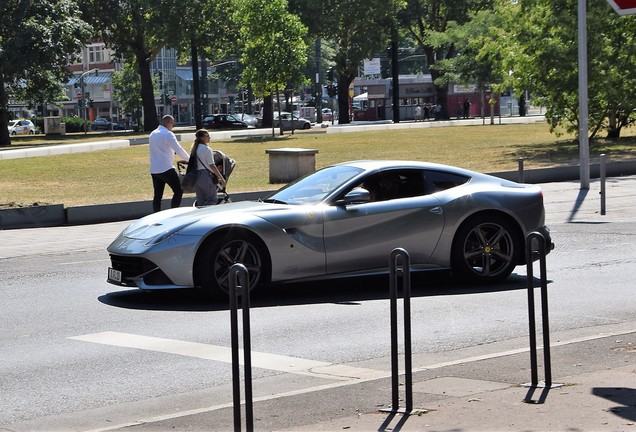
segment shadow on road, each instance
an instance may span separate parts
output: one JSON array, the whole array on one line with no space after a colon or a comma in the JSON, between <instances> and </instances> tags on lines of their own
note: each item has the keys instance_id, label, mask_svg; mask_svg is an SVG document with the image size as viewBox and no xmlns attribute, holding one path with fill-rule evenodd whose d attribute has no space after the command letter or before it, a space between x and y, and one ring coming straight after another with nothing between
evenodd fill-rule
<instances>
[{"instance_id":1,"label":"shadow on road","mask_svg":"<svg viewBox=\"0 0 636 432\"><path fill-rule=\"evenodd\" d=\"M280 284L261 287L251 294L251 309L258 308L312 304L322 304L357 305L364 301L389 299L389 280L388 276L363 277L315 282ZM195 289L166 290L151 292L132 289L117 291L100 296L99 301L110 306L127 309L207 312L229 309L227 300L212 299L205 292ZM453 278L446 272L429 272L411 275L412 298L432 296L472 294L478 292L502 292L527 288L527 280L525 275L513 274L503 282L489 285L468 285ZM535 285L540 284L537 278Z\"/></svg>"}]
</instances>

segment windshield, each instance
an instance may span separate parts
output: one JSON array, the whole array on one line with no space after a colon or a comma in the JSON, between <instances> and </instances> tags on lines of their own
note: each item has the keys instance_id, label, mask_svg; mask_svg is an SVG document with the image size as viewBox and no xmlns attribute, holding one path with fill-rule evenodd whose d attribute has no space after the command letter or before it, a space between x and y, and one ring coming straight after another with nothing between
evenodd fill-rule
<instances>
[{"instance_id":1,"label":"windshield","mask_svg":"<svg viewBox=\"0 0 636 432\"><path fill-rule=\"evenodd\" d=\"M349 166L331 166L320 170L299 179L291 183L268 197L264 201L299 205L302 204L315 204L321 202L326 197L363 171L362 169Z\"/></svg>"}]
</instances>

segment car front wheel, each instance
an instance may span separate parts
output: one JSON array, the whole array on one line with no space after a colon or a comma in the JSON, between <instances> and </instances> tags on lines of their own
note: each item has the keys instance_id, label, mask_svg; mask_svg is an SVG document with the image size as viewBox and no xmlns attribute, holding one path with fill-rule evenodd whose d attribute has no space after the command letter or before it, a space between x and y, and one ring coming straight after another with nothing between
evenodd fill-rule
<instances>
[{"instance_id":1,"label":"car front wheel","mask_svg":"<svg viewBox=\"0 0 636 432\"><path fill-rule=\"evenodd\" d=\"M213 242L209 246L197 264L202 287L214 295L223 294L227 297L230 291L230 268L235 264L239 263L244 265L248 272L248 284L251 291L261 282L263 263L258 246L244 233L228 232Z\"/></svg>"},{"instance_id":2,"label":"car front wheel","mask_svg":"<svg viewBox=\"0 0 636 432\"><path fill-rule=\"evenodd\" d=\"M452 269L459 277L474 282L494 282L502 280L509 276L517 264L521 246L514 225L504 218L496 216L478 216L464 223L457 232L453 245L452 256Z\"/></svg>"}]
</instances>

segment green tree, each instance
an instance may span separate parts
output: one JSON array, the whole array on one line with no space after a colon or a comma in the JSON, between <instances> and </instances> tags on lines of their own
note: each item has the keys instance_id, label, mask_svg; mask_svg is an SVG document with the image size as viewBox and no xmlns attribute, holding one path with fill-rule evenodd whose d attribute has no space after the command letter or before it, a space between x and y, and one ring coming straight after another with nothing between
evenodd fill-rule
<instances>
[{"instance_id":1,"label":"green tree","mask_svg":"<svg viewBox=\"0 0 636 432\"><path fill-rule=\"evenodd\" d=\"M333 60L338 89L338 101L339 123L344 124L350 122L349 107L349 87L358 73L358 69L365 59L373 57L379 52L386 48L390 33L396 24L395 17L398 11L403 5L403 0L352 0L348 1L332 0L323 0L319 2L313 2L309 0L295 0L295 10L303 10L302 16L304 21L317 36L322 36L333 44L335 51Z\"/></svg>"},{"instance_id":2,"label":"green tree","mask_svg":"<svg viewBox=\"0 0 636 432\"><path fill-rule=\"evenodd\" d=\"M552 131L559 133L560 128L577 134L579 128L578 81L577 0L524 0L517 3L502 1L497 5L498 14L505 19L499 34L495 34L483 47L483 51L498 53L502 60L500 64L501 74L507 81L503 85L512 87L518 95L528 89L539 97L534 100L546 107L546 117ZM636 16L618 16L605 0L589 0L588 5L587 23L588 45L588 83L589 135L592 139L601 131L606 131L608 137L619 138L621 129L633 122L636 105L633 90L636 86Z\"/></svg>"},{"instance_id":3,"label":"green tree","mask_svg":"<svg viewBox=\"0 0 636 432\"><path fill-rule=\"evenodd\" d=\"M492 8L493 0L406 0L407 6L400 12L400 20L405 29L409 32L423 50L426 56L428 64L431 70L431 76L435 85L438 102L442 105L443 112L447 112L448 83L449 79L444 76L447 71L442 65L438 67L438 63L455 57L458 53L454 38L445 35L451 25L462 25L470 20L471 14L483 10L488 10Z\"/></svg>"},{"instance_id":4,"label":"green tree","mask_svg":"<svg viewBox=\"0 0 636 432\"><path fill-rule=\"evenodd\" d=\"M502 26L503 18L492 10L484 10L470 14L470 19L462 25L453 22L449 23L446 32L442 33L431 32L431 39L439 41L440 45L454 45L457 54L453 57L437 61L435 68L439 75L437 85L447 85L454 83L469 85L476 85L477 89L482 92L482 110L485 104L483 98L485 91L494 87L500 90L496 84L502 83L501 69L497 66L501 63L500 53L481 49L485 44L492 40Z\"/></svg>"},{"instance_id":5,"label":"green tree","mask_svg":"<svg viewBox=\"0 0 636 432\"><path fill-rule=\"evenodd\" d=\"M277 95L288 88L295 88L307 81L303 73L307 60L307 45L304 40L307 30L298 17L290 13L287 8L287 0L238 0L238 8L234 16L234 22L240 26L240 38L239 42L242 48L241 62L244 66L242 78L242 85L251 85L254 95L265 98L273 94ZM271 104L265 102L264 111L264 119L271 119Z\"/></svg>"},{"instance_id":6,"label":"green tree","mask_svg":"<svg viewBox=\"0 0 636 432\"><path fill-rule=\"evenodd\" d=\"M113 86L114 96L123 112L131 114L136 124L139 124L141 117L142 108L141 89L141 81L136 69L136 64L130 59L124 63L121 70L113 74Z\"/></svg>"},{"instance_id":7,"label":"green tree","mask_svg":"<svg viewBox=\"0 0 636 432\"><path fill-rule=\"evenodd\" d=\"M11 143L8 131L8 104L10 99L21 100L51 101L60 99L63 89L62 83L66 83L70 75L67 69L68 55L78 51L90 35L91 27L78 18L79 14L75 2L71 0L3 0L0 4L0 14L2 21L0 28L0 146L9 146Z\"/></svg>"},{"instance_id":8,"label":"green tree","mask_svg":"<svg viewBox=\"0 0 636 432\"><path fill-rule=\"evenodd\" d=\"M144 131L150 131L156 128L158 123L150 64L160 50L171 42L171 46L177 46L176 41L182 34L179 22L182 15L189 15L183 11L188 10L188 3L177 2L165 0L84 0L81 6L86 20L93 24L99 35L105 43L114 48L120 57L125 58L130 57L134 59L141 84L141 96L144 113Z\"/></svg>"}]
</instances>

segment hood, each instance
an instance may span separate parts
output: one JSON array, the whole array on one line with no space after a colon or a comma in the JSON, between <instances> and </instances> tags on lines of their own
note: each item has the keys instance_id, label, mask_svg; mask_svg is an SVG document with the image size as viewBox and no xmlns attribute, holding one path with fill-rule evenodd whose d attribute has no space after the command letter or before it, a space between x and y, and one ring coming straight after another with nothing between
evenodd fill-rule
<instances>
[{"instance_id":1,"label":"hood","mask_svg":"<svg viewBox=\"0 0 636 432\"><path fill-rule=\"evenodd\" d=\"M198 208L194 207L183 207L166 210L149 215L134 222L124 230L123 235L131 239L145 240L173 234L197 223L205 225L208 230L210 226L231 223L239 223L247 216L253 216L263 212L280 210L289 207L286 205L274 204L252 201L239 202Z\"/></svg>"}]
</instances>

